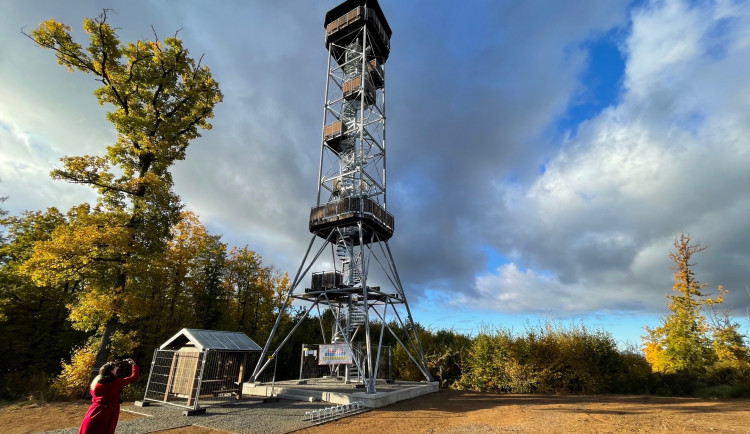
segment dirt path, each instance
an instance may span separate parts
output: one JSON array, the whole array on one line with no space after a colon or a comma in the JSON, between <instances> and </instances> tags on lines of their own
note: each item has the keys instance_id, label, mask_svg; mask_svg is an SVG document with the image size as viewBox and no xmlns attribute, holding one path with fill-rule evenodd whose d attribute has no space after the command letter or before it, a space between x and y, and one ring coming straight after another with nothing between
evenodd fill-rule
<instances>
[{"instance_id":1,"label":"dirt path","mask_svg":"<svg viewBox=\"0 0 750 434\"><path fill-rule=\"evenodd\" d=\"M74 402L65 402L39 405L35 404L23 406L19 404L0 406L0 433L5 434L20 434L33 433L80 426L84 416L91 402L81 400ZM118 420L127 420L142 417L131 413L121 412Z\"/></svg>"},{"instance_id":2,"label":"dirt path","mask_svg":"<svg viewBox=\"0 0 750 434\"><path fill-rule=\"evenodd\" d=\"M695 432L750 433L750 400L710 401L685 398L666 398L643 396L569 396L503 395L445 390L302 431L307 434L349 432L469 433L518 432L524 433L549 432L594 433L657 432ZM0 433L7 434L31 433L78 426L88 406L85 401L74 403L58 403L36 406L0 406ZM159 432L169 434L206 434L219 432L195 426ZM121 420L133 419L141 416L122 412Z\"/></svg>"},{"instance_id":3,"label":"dirt path","mask_svg":"<svg viewBox=\"0 0 750 434\"><path fill-rule=\"evenodd\" d=\"M683 398L665 398L645 396L569 396L503 395L445 390L439 392L303 431L305 434L339 432L479 433L503 432L533 433L538 432L601 433L652 432L701 432L750 433L750 400L711 401Z\"/></svg>"}]
</instances>

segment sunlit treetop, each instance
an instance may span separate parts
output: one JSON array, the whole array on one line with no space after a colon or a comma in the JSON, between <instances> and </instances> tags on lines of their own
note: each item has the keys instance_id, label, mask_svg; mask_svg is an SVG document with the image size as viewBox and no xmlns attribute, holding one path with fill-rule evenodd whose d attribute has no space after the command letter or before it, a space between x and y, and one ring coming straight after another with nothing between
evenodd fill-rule
<instances>
[{"instance_id":1,"label":"sunlit treetop","mask_svg":"<svg viewBox=\"0 0 750 434\"><path fill-rule=\"evenodd\" d=\"M222 100L222 94L208 67L193 59L176 34L160 42L154 31L154 40L131 43L121 43L115 31L107 22L107 9L96 18L84 20L84 29L91 39L87 48L73 40L70 27L51 19L42 23L29 36L39 45L54 51L59 63L72 71L77 70L95 75L102 84L94 93L100 103L114 106L107 116L118 132L117 142L109 146L105 157L79 156L63 158L64 168L53 171L53 177L97 187L102 195L102 204L121 207L126 196L141 197L171 188L172 181L168 169L176 160L184 159L189 141L200 136L199 129L210 129L214 106ZM117 166L119 170L113 173L112 166Z\"/></svg>"}]
</instances>

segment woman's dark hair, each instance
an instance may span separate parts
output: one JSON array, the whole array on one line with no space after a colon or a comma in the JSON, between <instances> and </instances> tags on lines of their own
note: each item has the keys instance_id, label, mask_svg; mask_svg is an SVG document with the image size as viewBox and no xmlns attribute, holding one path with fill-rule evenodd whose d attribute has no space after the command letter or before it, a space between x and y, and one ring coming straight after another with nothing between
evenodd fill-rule
<instances>
[{"instance_id":1,"label":"woman's dark hair","mask_svg":"<svg viewBox=\"0 0 750 434\"><path fill-rule=\"evenodd\" d=\"M106 384L111 382L116 379L114 372L116 366L116 362L107 362L100 368L99 373L99 378L98 383L102 384Z\"/></svg>"}]
</instances>

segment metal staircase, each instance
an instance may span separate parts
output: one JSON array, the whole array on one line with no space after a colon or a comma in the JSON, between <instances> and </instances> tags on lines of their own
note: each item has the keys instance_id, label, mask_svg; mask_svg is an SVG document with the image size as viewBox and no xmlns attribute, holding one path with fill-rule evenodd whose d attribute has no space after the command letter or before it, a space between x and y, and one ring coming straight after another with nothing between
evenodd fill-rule
<instances>
[{"instance_id":1,"label":"metal staircase","mask_svg":"<svg viewBox=\"0 0 750 434\"><path fill-rule=\"evenodd\" d=\"M359 327L365 324L365 313L362 305L357 304L353 304L344 312L339 312L339 325L334 325L334 327L332 343L336 344L341 343L351 342L355 335ZM345 331L343 336L341 330Z\"/></svg>"},{"instance_id":2,"label":"metal staircase","mask_svg":"<svg viewBox=\"0 0 750 434\"><path fill-rule=\"evenodd\" d=\"M336 253L340 261L341 261L344 273L344 283L350 286L358 285L361 281L361 273L360 268L358 265L358 255L355 255L353 244L349 238L345 237L340 237L337 243L336 249Z\"/></svg>"},{"instance_id":3,"label":"metal staircase","mask_svg":"<svg viewBox=\"0 0 750 434\"><path fill-rule=\"evenodd\" d=\"M353 337L354 334L359 326L364 325L365 321L365 313L362 305L357 304L353 304L349 310L349 317L347 327L347 334Z\"/></svg>"},{"instance_id":4,"label":"metal staircase","mask_svg":"<svg viewBox=\"0 0 750 434\"><path fill-rule=\"evenodd\" d=\"M337 324L334 324L333 336L331 344L351 344L360 326L365 325L365 313L363 305L352 303L347 309L339 311ZM334 371L339 371L339 367L346 369L345 378L350 381L356 378L358 382L362 377L360 370L360 366L362 366L362 355L352 349L355 361L350 365L339 365L334 367Z\"/></svg>"}]
</instances>

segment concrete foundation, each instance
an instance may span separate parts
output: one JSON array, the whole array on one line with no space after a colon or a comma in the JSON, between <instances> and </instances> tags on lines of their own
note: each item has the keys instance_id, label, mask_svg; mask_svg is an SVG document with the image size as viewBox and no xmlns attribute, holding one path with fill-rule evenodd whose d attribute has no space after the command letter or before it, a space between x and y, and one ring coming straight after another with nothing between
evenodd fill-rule
<instances>
[{"instance_id":1,"label":"concrete foundation","mask_svg":"<svg viewBox=\"0 0 750 434\"><path fill-rule=\"evenodd\" d=\"M369 394L352 384L346 384L342 379L328 378L320 379L311 379L301 382L296 380L288 381L279 381L274 384L268 383L245 383L242 394L246 395L268 397L272 395L282 399L312 402L325 402L333 404L348 404L361 401L366 408L378 408L404 400L439 391L439 382L408 382L400 381L389 383L378 381L376 385L377 394Z\"/></svg>"}]
</instances>

